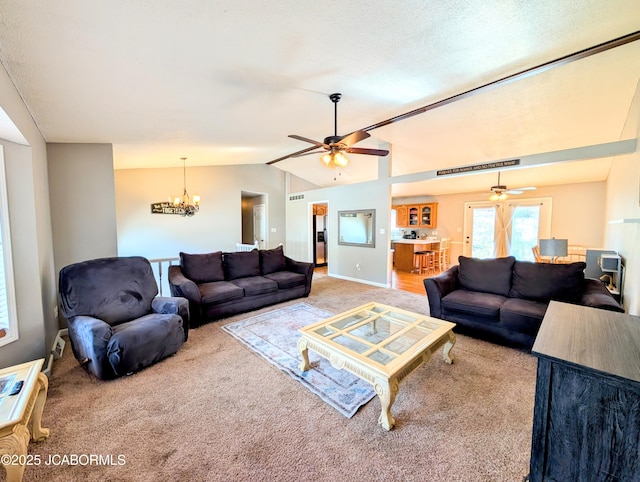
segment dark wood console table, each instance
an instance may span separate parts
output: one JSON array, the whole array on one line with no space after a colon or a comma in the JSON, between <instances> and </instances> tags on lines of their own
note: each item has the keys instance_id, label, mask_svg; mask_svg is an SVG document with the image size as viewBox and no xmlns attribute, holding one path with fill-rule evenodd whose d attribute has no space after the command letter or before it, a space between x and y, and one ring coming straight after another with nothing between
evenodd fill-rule
<instances>
[{"instance_id":1,"label":"dark wood console table","mask_svg":"<svg viewBox=\"0 0 640 482\"><path fill-rule=\"evenodd\" d=\"M532 350L538 362L529 481L533 482L550 481L567 482L640 480L640 336L640 317L551 301Z\"/></svg>"}]
</instances>

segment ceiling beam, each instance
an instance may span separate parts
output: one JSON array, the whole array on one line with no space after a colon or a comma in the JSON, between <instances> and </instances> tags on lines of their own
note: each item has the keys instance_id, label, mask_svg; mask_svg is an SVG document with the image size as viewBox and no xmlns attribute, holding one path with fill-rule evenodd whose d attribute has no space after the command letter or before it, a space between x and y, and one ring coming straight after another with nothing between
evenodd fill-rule
<instances>
[{"instance_id":1,"label":"ceiling beam","mask_svg":"<svg viewBox=\"0 0 640 482\"><path fill-rule=\"evenodd\" d=\"M617 38L579 51L519 72L452 96L380 122L364 128L363 131L369 131L383 127L415 116L469 97L488 91L492 89L542 73L554 68L610 50L635 41L640 40L640 31L636 31L631 33Z\"/></svg>"},{"instance_id":2,"label":"ceiling beam","mask_svg":"<svg viewBox=\"0 0 640 482\"><path fill-rule=\"evenodd\" d=\"M589 146L580 147L510 158L509 159L519 159L520 163L516 166L499 168L501 171L509 170L562 162L566 162L611 157L630 154L636 151L637 145L637 139L624 140ZM400 183L410 183L436 179L440 176L436 175L441 169L401 175L388 178L388 181L393 184ZM498 168L471 172L462 172L458 174L449 174L443 178L450 178L455 176L459 176L491 171L498 169ZM509 160L507 159L501 159L503 160L487 161L486 164Z\"/></svg>"}]
</instances>

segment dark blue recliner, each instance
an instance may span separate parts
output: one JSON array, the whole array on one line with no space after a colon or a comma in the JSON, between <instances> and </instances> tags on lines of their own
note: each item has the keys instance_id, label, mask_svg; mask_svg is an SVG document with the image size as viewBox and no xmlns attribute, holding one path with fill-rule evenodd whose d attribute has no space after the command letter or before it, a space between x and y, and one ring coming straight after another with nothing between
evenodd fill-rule
<instances>
[{"instance_id":1,"label":"dark blue recliner","mask_svg":"<svg viewBox=\"0 0 640 482\"><path fill-rule=\"evenodd\" d=\"M59 274L59 299L61 312L67 320L69 336L74 356L89 371L100 379L110 379L136 372L176 352L188 338L189 308L187 299L176 297L156 297L158 289L149 260L142 257L114 257L85 261L64 267Z\"/></svg>"}]
</instances>

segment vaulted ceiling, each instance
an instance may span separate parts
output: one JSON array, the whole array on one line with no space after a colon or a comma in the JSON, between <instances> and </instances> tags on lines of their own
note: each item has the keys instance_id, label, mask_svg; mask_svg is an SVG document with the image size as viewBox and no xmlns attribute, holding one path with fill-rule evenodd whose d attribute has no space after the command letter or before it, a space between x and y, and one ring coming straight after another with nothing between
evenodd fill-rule
<instances>
[{"instance_id":1,"label":"vaulted ceiling","mask_svg":"<svg viewBox=\"0 0 640 482\"><path fill-rule=\"evenodd\" d=\"M57 0L53 2L0 0L0 58L47 142L112 142L116 169L180 166L184 156L188 165L262 164L310 146L287 136L291 133L318 140L333 134L333 106L327 95L336 91L344 94L338 106L338 132L343 135L562 57L639 30L640 9L636 0L541 0L533 2L462 0L403 0L371 3L363 0L302 2L293 0L214 2L209 0L141 1ZM518 80L374 130L361 147L390 146L393 176L493 161L619 141L640 74L640 41L636 41ZM610 157L514 170L503 175L510 186L606 180ZM350 155L351 164L336 178L314 155L284 160L274 165L322 187L376 178L376 157ZM395 185L395 195L435 194L482 190L495 183L495 172L454 179Z\"/></svg>"}]
</instances>

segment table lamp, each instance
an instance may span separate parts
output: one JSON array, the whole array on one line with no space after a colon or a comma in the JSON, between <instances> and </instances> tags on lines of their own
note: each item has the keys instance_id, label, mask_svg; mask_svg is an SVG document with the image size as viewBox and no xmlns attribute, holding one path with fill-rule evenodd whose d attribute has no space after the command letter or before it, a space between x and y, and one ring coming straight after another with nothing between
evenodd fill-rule
<instances>
[{"instance_id":1,"label":"table lamp","mask_svg":"<svg viewBox=\"0 0 640 482\"><path fill-rule=\"evenodd\" d=\"M568 239L559 239L554 238L550 239L540 239L540 256L549 256L551 259L551 263L555 263L558 257L563 257L568 255Z\"/></svg>"}]
</instances>

